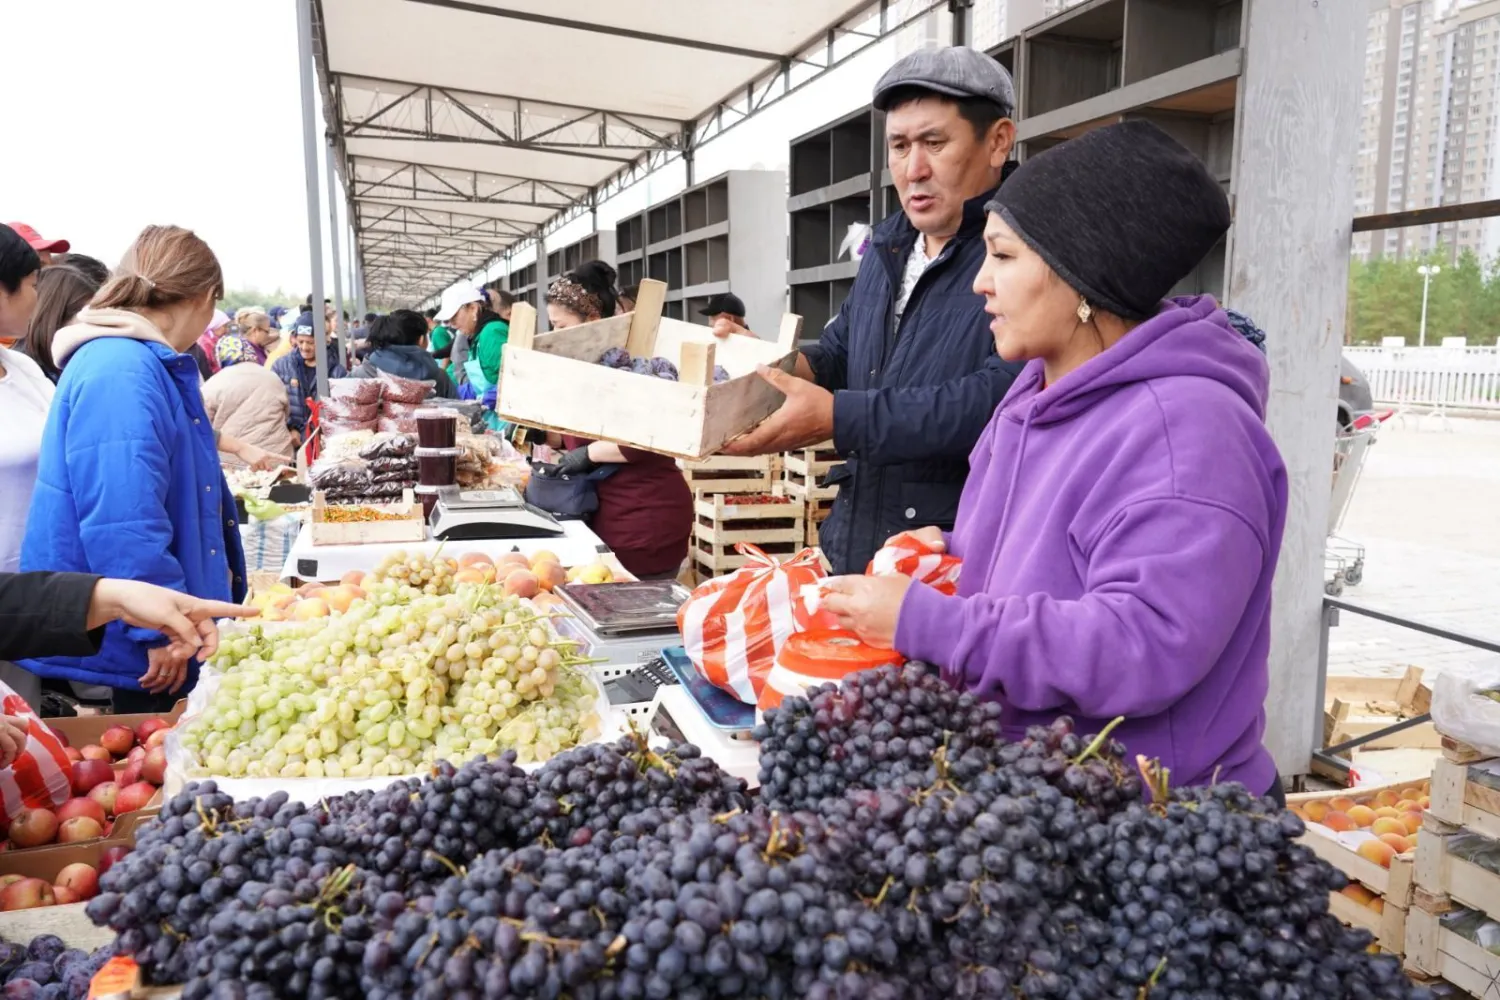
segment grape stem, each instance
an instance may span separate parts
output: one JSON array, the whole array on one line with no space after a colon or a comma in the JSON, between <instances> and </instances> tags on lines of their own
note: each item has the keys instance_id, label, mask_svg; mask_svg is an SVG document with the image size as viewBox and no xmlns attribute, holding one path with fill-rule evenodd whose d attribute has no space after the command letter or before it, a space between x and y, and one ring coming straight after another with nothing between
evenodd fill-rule
<instances>
[{"instance_id":1,"label":"grape stem","mask_svg":"<svg viewBox=\"0 0 1500 1000\"><path fill-rule=\"evenodd\" d=\"M1139 990L1137 996L1137 1000L1146 1000L1151 991L1158 983L1167 966L1167 959L1164 955L1156 966L1148 980Z\"/></svg>"},{"instance_id":2,"label":"grape stem","mask_svg":"<svg viewBox=\"0 0 1500 1000\"><path fill-rule=\"evenodd\" d=\"M1072 763L1076 765L1080 765L1100 752L1106 744L1112 732L1125 720L1125 716L1118 716L1105 727Z\"/></svg>"},{"instance_id":3,"label":"grape stem","mask_svg":"<svg viewBox=\"0 0 1500 1000\"><path fill-rule=\"evenodd\" d=\"M1170 795L1170 769L1162 766L1159 759L1148 760L1144 755L1137 755L1136 760L1138 769L1152 797L1153 806L1164 807Z\"/></svg>"},{"instance_id":4,"label":"grape stem","mask_svg":"<svg viewBox=\"0 0 1500 1000\"><path fill-rule=\"evenodd\" d=\"M463 878L466 873L464 869L454 864L452 861L441 855L429 850L425 852L425 856L433 859L445 867L456 877Z\"/></svg>"}]
</instances>

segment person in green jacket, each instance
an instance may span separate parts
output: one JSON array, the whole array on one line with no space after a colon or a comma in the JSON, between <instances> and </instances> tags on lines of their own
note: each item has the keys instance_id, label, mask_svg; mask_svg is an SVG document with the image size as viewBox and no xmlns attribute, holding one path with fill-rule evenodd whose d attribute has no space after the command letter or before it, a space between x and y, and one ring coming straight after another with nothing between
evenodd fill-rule
<instances>
[{"instance_id":1,"label":"person in green jacket","mask_svg":"<svg viewBox=\"0 0 1500 1000\"><path fill-rule=\"evenodd\" d=\"M472 286L460 285L447 290L435 319L452 327L456 339L465 339L469 346L468 360L475 363L486 383L484 387L475 386L477 391L498 384L505 346L508 341L509 328L507 322L491 309L487 298L481 290ZM475 365L469 365L469 370L472 377Z\"/></svg>"}]
</instances>

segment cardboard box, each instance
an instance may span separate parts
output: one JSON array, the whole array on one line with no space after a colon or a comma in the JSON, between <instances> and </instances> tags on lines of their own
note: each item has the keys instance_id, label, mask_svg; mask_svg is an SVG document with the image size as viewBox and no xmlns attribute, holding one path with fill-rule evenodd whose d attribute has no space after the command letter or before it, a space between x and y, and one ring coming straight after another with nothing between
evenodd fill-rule
<instances>
[{"instance_id":1,"label":"cardboard box","mask_svg":"<svg viewBox=\"0 0 1500 1000\"><path fill-rule=\"evenodd\" d=\"M141 724L151 719L162 718L174 726L187 707L186 699L180 699L171 712L163 716L151 714L95 714L66 717L44 718L43 722L51 729L65 738L68 745L77 748L97 743L105 731L117 725L123 725L135 730Z\"/></svg>"}]
</instances>

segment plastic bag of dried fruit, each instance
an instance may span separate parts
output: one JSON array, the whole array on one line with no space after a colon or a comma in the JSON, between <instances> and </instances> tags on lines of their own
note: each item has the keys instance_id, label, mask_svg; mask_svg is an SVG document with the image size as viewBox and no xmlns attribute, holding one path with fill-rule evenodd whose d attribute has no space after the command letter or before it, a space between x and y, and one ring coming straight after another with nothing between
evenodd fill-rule
<instances>
[{"instance_id":1,"label":"plastic bag of dried fruit","mask_svg":"<svg viewBox=\"0 0 1500 1000\"><path fill-rule=\"evenodd\" d=\"M54 808L63 804L71 795L71 764L65 752L63 741L37 717L27 702L6 685L0 682L0 712L26 725L27 739L18 756L8 766L0 770L0 826L8 827L11 821L24 810L36 808Z\"/></svg>"},{"instance_id":2,"label":"plastic bag of dried fruit","mask_svg":"<svg viewBox=\"0 0 1500 1000\"><path fill-rule=\"evenodd\" d=\"M755 704L783 646L794 632L833 626L821 616L810 616L796 595L825 575L816 549L805 549L783 562L748 543L739 543L734 548L748 559L747 565L729 575L700 584L679 610L677 620L686 653L703 679L748 704Z\"/></svg>"}]
</instances>

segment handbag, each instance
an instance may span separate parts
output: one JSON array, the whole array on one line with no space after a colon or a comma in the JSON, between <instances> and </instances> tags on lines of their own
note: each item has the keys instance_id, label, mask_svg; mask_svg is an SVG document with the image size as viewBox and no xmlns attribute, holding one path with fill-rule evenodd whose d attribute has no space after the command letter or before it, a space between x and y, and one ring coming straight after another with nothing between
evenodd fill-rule
<instances>
[{"instance_id":1,"label":"handbag","mask_svg":"<svg viewBox=\"0 0 1500 1000\"><path fill-rule=\"evenodd\" d=\"M546 511L561 519L585 520L598 511L597 484L613 475L620 468L620 464L603 464L584 474L560 474L555 466L542 463L532 463L532 473L526 488L525 497L527 503Z\"/></svg>"}]
</instances>

